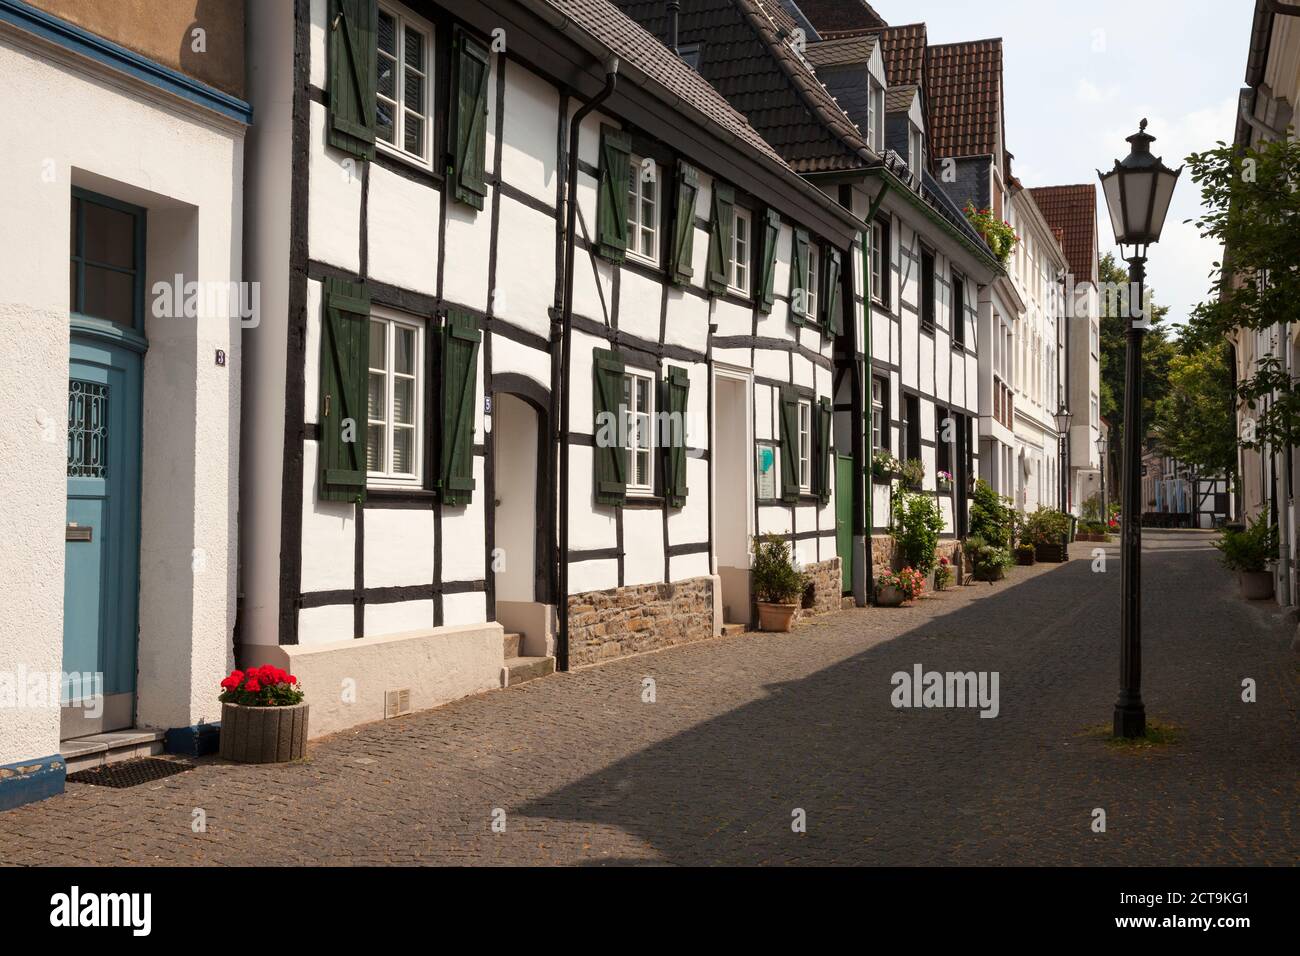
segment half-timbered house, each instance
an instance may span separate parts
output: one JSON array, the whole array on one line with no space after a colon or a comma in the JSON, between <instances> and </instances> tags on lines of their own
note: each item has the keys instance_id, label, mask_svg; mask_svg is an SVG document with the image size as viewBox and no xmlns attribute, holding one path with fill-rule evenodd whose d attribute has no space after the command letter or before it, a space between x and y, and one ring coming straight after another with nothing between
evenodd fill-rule
<instances>
[{"instance_id":1,"label":"half-timbered house","mask_svg":"<svg viewBox=\"0 0 1300 956\"><path fill-rule=\"evenodd\" d=\"M754 533L787 534L816 584L815 610L840 606L832 432L833 346L849 301L843 281L858 222L835 201L803 181L750 124L686 64L605 0L489 0L471 5L413 0L301 0L251 9L251 96L261 120L249 156L250 271L262 282L265 319L246 356L239 659L289 665L309 689L314 734L432 704L538 673L711 635L750 616L749 549Z\"/></svg>"}]
</instances>

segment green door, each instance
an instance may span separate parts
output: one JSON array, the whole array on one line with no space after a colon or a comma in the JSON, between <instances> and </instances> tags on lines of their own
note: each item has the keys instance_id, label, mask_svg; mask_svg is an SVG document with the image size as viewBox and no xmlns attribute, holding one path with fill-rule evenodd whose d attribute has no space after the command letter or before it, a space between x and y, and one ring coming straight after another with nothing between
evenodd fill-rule
<instances>
[{"instance_id":1,"label":"green door","mask_svg":"<svg viewBox=\"0 0 1300 956\"><path fill-rule=\"evenodd\" d=\"M133 725L137 667L143 359L147 345L143 333L143 283L144 213L141 209L76 189L72 197L65 559L63 641L62 737L69 738Z\"/></svg>"},{"instance_id":2,"label":"green door","mask_svg":"<svg viewBox=\"0 0 1300 956\"><path fill-rule=\"evenodd\" d=\"M853 531L852 527L854 466L852 456L836 456L836 526L837 551L842 563L842 593L852 593L853 585Z\"/></svg>"}]
</instances>

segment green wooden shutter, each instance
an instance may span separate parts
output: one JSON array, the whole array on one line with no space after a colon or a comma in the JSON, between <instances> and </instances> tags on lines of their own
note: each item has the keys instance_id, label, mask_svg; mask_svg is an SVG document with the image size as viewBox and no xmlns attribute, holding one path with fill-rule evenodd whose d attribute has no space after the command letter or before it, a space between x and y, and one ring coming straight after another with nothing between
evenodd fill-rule
<instances>
[{"instance_id":1,"label":"green wooden shutter","mask_svg":"<svg viewBox=\"0 0 1300 956\"><path fill-rule=\"evenodd\" d=\"M826 505L831 499L833 407L829 398L823 397L818 400L814 418L814 431L813 442L815 450L815 483L817 496L820 504Z\"/></svg>"},{"instance_id":2,"label":"green wooden shutter","mask_svg":"<svg viewBox=\"0 0 1300 956\"><path fill-rule=\"evenodd\" d=\"M690 381L688 372L684 367L668 366L664 392L663 408L669 413L668 441L664 445L663 453L664 469L664 497L669 507L680 508L686 504L687 488L686 422Z\"/></svg>"},{"instance_id":3,"label":"green wooden shutter","mask_svg":"<svg viewBox=\"0 0 1300 956\"><path fill-rule=\"evenodd\" d=\"M631 158L631 142L629 133L609 127L602 127L600 155L597 227L598 254L614 262L623 262L628 245L627 209Z\"/></svg>"},{"instance_id":4,"label":"green wooden shutter","mask_svg":"<svg viewBox=\"0 0 1300 956\"><path fill-rule=\"evenodd\" d=\"M695 229L695 208L699 185L698 169L679 159L677 169L676 193L677 197L671 255L671 280L678 285L688 285L693 276L692 258Z\"/></svg>"},{"instance_id":5,"label":"green wooden shutter","mask_svg":"<svg viewBox=\"0 0 1300 956\"><path fill-rule=\"evenodd\" d=\"M627 454L618 439L621 430L624 365L617 353L601 349L593 349L593 426L596 439L593 445L594 469L594 493L597 503L607 505L621 505L626 497L627 469Z\"/></svg>"},{"instance_id":6,"label":"green wooden shutter","mask_svg":"<svg viewBox=\"0 0 1300 956\"><path fill-rule=\"evenodd\" d=\"M327 140L330 145L360 158L370 159L374 157L376 130L376 53L378 9L376 0L331 0L328 30L328 86L329 120Z\"/></svg>"},{"instance_id":7,"label":"green wooden shutter","mask_svg":"<svg viewBox=\"0 0 1300 956\"><path fill-rule=\"evenodd\" d=\"M367 383L369 364L369 293L365 284L330 277L325 279L321 362L319 428L319 497L323 500L364 502L366 489Z\"/></svg>"},{"instance_id":8,"label":"green wooden shutter","mask_svg":"<svg viewBox=\"0 0 1300 956\"><path fill-rule=\"evenodd\" d=\"M483 209L486 195L485 162L488 107L487 96L489 69L489 51L485 45L458 28L453 37L453 73L455 92L451 98L450 139L452 146L452 164L449 171L454 187L454 198L479 210Z\"/></svg>"},{"instance_id":9,"label":"green wooden shutter","mask_svg":"<svg viewBox=\"0 0 1300 956\"><path fill-rule=\"evenodd\" d=\"M734 189L729 185L715 181L712 192L707 284L708 290L715 294L724 294L729 283L734 221Z\"/></svg>"},{"instance_id":10,"label":"green wooden shutter","mask_svg":"<svg viewBox=\"0 0 1300 956\"><path fill-rule=\"evenodd\" d=\"M792 386L787 385L780 388L779 437L781 459L781 496L783 501L791 503L797 502L800 492L798 446L799 422L798 395Z\"/></svg>"},{"instance_id":11,"label":"green wooden shutter","mask_svg":"<svg viewBox=\"0 0 1300 956\"><path fill-rule=\"evenodd\" d=\"M823 328L828 335L835 335L841 331L842 325L840 310L841 296L841 274L842 264L841 253L836 249L829 249L824 257L826 264L824 270L824 285L820 300L823 304Z\"/></svg>"},{"instance_id":12,"label":"green wooden shutter","mask_svg":"<svg viewBox=\"0 0 1300 956\"><path fill-rule=\"evenodd\" d=\"M461 505L470 503L475 485L473 474L473 445L475 428L477 371L481 334L473 314L452 308L448 314L442 333L441 364L441 444L439 485L444 504Z\"/></svg>"},{"instance_id":13,"label":"green wooden shutter","mask_svg":"<svg viewBox=\"0 0 1300 956\"><path fill-rule=\"evenodd\" d=\"M781 220L776 210L770 208L765 211L761 267L757 292L759 310L765 314L770 313L774 303L774 281L777 246L779 236Z\"/></svg>"},{"instance_id":14,"label":"green wooden shutter","mask_svg":"<svg viewBox=\"0 0 1300 956\"><path fill-rule=\"evenodd\" d=\"M794 231L790 295L790 316L795 325L804 325L809 281L809 237L807 231L798 229Z\"/></svg>"}]
</instances>

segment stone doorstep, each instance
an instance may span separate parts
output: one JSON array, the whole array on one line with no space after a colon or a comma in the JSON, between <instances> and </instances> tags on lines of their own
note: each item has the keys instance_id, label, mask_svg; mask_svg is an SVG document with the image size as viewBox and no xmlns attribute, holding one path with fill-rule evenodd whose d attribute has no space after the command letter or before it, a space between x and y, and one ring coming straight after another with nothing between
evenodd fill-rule
<instances>
[{"instance_id":1,"label":"stone doorstep","mask_svg":"<svg viewBox=\"0 0 1300 956\"><path fill-rule=\"evenodd\" d=\"M517 656L505 659L503 670L503 687L508 687L534 679L550 675L555 672L555 660L554 656L536 657Z\"/></svg>"},{"instance_id":2,"label":"stone doorstep","mask_svg":"<svg viewBox=\"0 0 1300 956\"><path fill-rule=\"evenodd\" d=\"M522 641L522 634L515 632L509 632L504 635L503 640L504 655L506 659L516 658L520 656L520 652Z\"/></svg>"},{"instance_id":3,"label":"stone doorstep","mask_svg":"<svg viewBox=\"0 0 1300 956\"><path fill-rule=\"evenodd\" d=\"M164 731L143 729L126 729L60 741L60 753L65 762L68 774L110 763L162 754L164 749Z\"/></svg>"}]
</instances>

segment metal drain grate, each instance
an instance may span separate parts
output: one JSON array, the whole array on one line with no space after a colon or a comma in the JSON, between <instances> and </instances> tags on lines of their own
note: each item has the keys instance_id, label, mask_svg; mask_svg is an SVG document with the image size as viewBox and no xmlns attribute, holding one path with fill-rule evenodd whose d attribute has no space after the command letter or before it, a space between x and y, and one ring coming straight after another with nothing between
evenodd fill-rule
<instances>
[{"instance_id":1,"label":"metal drain grate","mask_svg":"<svg viewBox=\"0 0 1300 956\"><path fill-rule=\"evenodd\" d=\"M129 788L191 770L193 765L157 758L141 758L109 764L69 774L66 779L71 782L114 788Z\"/></svg>"}]
</instances>

